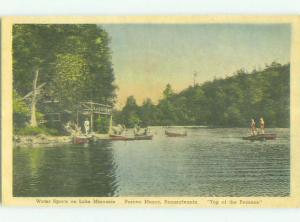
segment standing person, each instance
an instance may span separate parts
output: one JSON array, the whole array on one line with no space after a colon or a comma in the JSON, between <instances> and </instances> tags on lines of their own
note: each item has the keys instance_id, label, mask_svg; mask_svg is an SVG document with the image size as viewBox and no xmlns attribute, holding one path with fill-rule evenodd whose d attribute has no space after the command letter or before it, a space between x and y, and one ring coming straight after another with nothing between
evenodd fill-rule
<instances>
[{"instance_id":1,"label":"standing person","mask_svg":"<svg viewBox=\"0 0 300 222\"><path fill-rule=\"evenodd\" d=\"M87 135L89 131L90 125L89 127L90 124L87 118L84 123L85 133Z\"/></svg>"},{"instance_id":2,"label":"standing person","mask_svg":"<svg viewBox=\"0 0 300 222\"><path fill-rule=\"evenodd\" d=\"M264 120L261 116L260 121L260 125L261 133L264 134L264 130L265 126Z\"/></svg>"},{"instance_id":3,"label":"standing person","mask_svg":"<svg viewBox=\"0 0 300 222\"><path fill-rule=\"evenodd\" d=\"M251 133L252 135L256 135L256 130L257 132L256 128L256 124L254 119L251 119Z\"/></svg>"},{"instance_id":4,"label":"standing person","mask_svg":"<svg viewBox=\"0 0 300 222\"><path fill-rule=\"evenodd\" d=\"M144 135L147 135L149 131L149 128L147 126L144 130Z\"/></svg>"},{"instance_id":5,"label":"standing person","mask_svg":"<svg viewBox=\"0 0 300 222\"><path fill-rule=\"evenodd\" d=\"M136 123L134 126L134 135L138 135L139 129L138 130L138 125Z\"/></svg>"}]
</instances>

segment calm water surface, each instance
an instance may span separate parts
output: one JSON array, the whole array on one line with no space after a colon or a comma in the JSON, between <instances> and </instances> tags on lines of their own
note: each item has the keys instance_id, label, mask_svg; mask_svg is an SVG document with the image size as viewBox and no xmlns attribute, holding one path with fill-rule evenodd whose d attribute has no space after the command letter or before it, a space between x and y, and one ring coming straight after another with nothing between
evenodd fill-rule
<instances>
[{"instance_id":1,"label":"calm water surface","mask_svg":"<svg viewBox=\"0 0 300 222\"><path fill-rule=\"evenodd\" d=\"M184 138L165 138L162 127L152 128L155 138L151 141L107 141L85 146L81 145L66 145L54 147L30 147L14 148L14 165L13 172L14 178L13 196L28 196L32 197L53 196L93 196L97 197L106 196L288 196L290 191L290 154L289 129L269 129L269 132L277 133L278 139L274 141L258 142L243 141L241 137L249 133L249 129L187 129L188 136Z\"/></svg>"}]
</instances>

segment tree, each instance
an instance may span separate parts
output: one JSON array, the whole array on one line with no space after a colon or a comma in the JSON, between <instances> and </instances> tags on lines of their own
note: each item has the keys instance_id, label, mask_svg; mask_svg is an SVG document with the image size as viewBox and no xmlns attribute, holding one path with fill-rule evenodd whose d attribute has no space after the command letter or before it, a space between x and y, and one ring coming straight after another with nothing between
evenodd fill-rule
<instances>
[{"instance_id":1,"label":"tree","mask_svg":"<svg viewBox=\"0 0 300 222\"><path fill-rule=\"evenodd\" d=\"M174 94L174 93L170 84L167 84L165 90L163 92L163 97L164 99L168 99L172 97Z\"/></svg>"},{"instance_id":2,"label":"tree","mask_svg":"<svg viewBox=\"0 0 300 222\"><path fill-rule=\"evenodd\" d=\"M150 125L154 125L157 117L156 108L151 99L150 98L146 98L148 99L145 99L142 105L139 110L141 111L139 113L142 125L142 126L146 126L145 127Z\"/></svg>"},{"instance_id":3,"label":"tree","mask_svg":"<svg viewBox=\"0 0 300 222\"><path fill-rule=\"evenodd\" d=\"M85 92L87 87L86 80L87 82L88 69L86 60L80 55L68 54L57 54L57 60L54 73L55 73L52 84L51 84L53 96L59 99L64 108L71 110L75 112L79 101L85 97Z\"/></svg>"},{"instance_id":4,"label":"tree","mask_svg":"<svg viewBox=\"0 0 300 222\"><path fill-rule=\"evenodd\" d=\"M16 90L13 90L13 110L14 130L21 127L25 127L26 123L29 121L30 111L30 110L22 98L17 92Z\"/></svg>"},{"instance_id":5,"label":"tree","mask_svg":"<svg viewBox=\"0 0 300 222\"><path fill-rule=\"evenodd\" d=\"M46 25L24 24L18 24L13 26L13 64L14 88L19 94L24 96L29 92L36 89L39 84L43 83L47 83L43 90L43 95L52 100L59 100L61 104L61 108L73 109L81 101L91 100L100 103L114 104L116 96L115 91L116 87L114 83L115 78L111 60L110 39L107 32L97 25ZM45 108L39 104L35 94L33 93L31 103L32 121L32 125L36 125L36 121L35 112Z\"/></svg>"},{"instance_id":6,"label":"tree","mask_svg":"<svg viewBox=\"0 0 300 222\"><path fill-rule=\"evenodd\" d=\"M33 128L37 126L36 115L36 104L37 100L36 93L37 84L39 79L39 72L44 63L47 56L43 56L48 48L47 45L48 43L43 40L42 37L45 36L45 29L40 29L39 26L23 25L25 26L18 25L14 25L13 32L13 53L14 63L13 70L15 79L14 83L16 84L18 89L21 93L28 89L32 89L31 110L31 117L30 124ZM26 76L23 75L26 73ZM26 90L25 87L28 87Z\"/></svg>"},{"instance_id":7,"label":"tree","mask_svg":"<svg viewBox=\"0 0 300 222\"><path fill-rule=\"evenodd\" d=\"M125 126L131 128L135 126L135 125L140 123L139 112L139 108L134 97L135 96L130 96L127 98L126 105L123 107L122 112L122 119Z\"/></svg>"}]
</instances>

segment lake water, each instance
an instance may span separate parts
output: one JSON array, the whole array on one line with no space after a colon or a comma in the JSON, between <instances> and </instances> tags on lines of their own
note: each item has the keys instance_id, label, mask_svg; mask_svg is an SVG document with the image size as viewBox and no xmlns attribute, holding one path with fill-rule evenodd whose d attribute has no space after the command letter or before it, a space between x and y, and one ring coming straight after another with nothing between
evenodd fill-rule
<instances>
[{"instance_id":1,"label":"lake water","mask_svg":"<svg viewBox=\"0 0 300 222\"><path fill-rule=\"evenodd\" d=\"M249 134L249 129L187 129L188 136L183 138L169 138L164 135L164 130L160 127L152 128L154 135L153 141L104 141L90 145L66 145L54 147L30 147L14 148L13 189L14 196L31 197L54 196L58 197L69 196L76 197L87 196L101 197L108 196L288 196L290 192L290 152L289 129L266 129L271 133L277 133L278 137L275 141L255 142L245 141L240 138Z\"/></svg>"}]
</instances>

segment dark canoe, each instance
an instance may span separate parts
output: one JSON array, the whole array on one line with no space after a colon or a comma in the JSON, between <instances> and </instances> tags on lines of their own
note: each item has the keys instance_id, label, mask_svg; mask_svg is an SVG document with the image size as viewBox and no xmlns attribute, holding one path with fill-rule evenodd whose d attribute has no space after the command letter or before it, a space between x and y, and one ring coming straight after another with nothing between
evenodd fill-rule
<instances>
[{"instance_id":1,"label":"dark canoe","mask_svg":"<svg viewBox=\"0 0 300 222\"><path fill-rule=\"evenodd\" d=\"M76 144L85 144L90 142L94 139L93 138L92 136L74 136L73 139L73 143Z\"/></svg>"},{"instance_id":2,"label":"dark canoe","mask_svg":"<svg viewBox=\"0 0 300 222\"><path fill-rule=\"evenodd\" d=\"M110 134L109 137L110 140L120 141L124 141L131 140L131 139L125 136L117 135Z\"/></svg>"},{"instance_id":3,"label":"dark canoe","mask_svg":"<svg viewBox=\"0 0 300 222\"><path fill-rule=\"evenodd\" d=\"M153 139L153 135L135 135L134 138L134 140L152 140Z\"/></svg>"},{"instance_id":4,"label":"dark canoe","mask_svg":"<svg viewBox=\"0 0 300 222\"><path fill-rule=\"evenodd\" d=\"M261 140L275 140L276 138L276 134L274 134L268 133L270 134L263 134L253 135L245 137L243 137L243 140L250 140L252 141L259 140L263 141Z\"/></svg>"},{"instance_id":5,"label":"dark canoe","mask_svg":"<svg viewBox=\"0 0 300 222\"><path fill-rule=\"evenodd\" d=\"M165 135L169 137L183 137L187 136L187 132L183 133L179 133L169 132L166 130L165 131Z\"/></svg>"},{"instance_id":6,"label":"dark canoe","mask_svg":"<svg viewBox=\"0 0 300 222\"><path fill-rule=\"evenodd\" d=\"M110 139L110 140L119 141L125 141L140 140L151 140L153 139L153 135L136 135L133 137L129 137L118 135L109 135Z\"/></svg>"}]
</instances>

